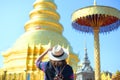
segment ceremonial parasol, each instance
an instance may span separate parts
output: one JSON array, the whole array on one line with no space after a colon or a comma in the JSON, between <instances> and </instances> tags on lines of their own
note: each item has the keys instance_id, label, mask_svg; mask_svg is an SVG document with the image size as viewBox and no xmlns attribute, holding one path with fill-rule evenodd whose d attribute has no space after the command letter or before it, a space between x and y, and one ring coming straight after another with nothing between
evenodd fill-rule
<instances>
[{"instance_id":1,"label":"ceremonial parasol","mask_svg":"<svg viewBox=\"0 0 120 80\"><path fill-rule=\"evenodd\" d=\"M85 7L80 9L76 11L72 14L72 24L73 28L79 31L85 32L88 33L93 33L94 35L94 53L95 69L95 80L101 80L100 77L100 55L99 40L99 33L103 33L112 31L116 29L120 26L120 11L114 8L107 6L96 5L96 1L94 1L94 5L92 6Z\"/></svg>"}]
</instances>

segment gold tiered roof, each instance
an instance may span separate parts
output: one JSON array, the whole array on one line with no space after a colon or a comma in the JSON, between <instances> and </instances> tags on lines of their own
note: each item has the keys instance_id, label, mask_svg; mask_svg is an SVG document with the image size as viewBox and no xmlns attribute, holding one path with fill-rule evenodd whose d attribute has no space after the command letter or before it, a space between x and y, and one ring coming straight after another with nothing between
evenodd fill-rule
<instances>
[{"instance_id":1,"label":"gold tiered roof","mask_svg":"<svg viewBox=\"0 0 120 80\"><path fill-rule=\"evenodd\" d=\"M59 23L59 19L60 17L58 13L56 12L56 8L57 8L55 4L54 5L53 0L38 0L34 3L33 7L34 5L34 9L30 12L30 19L25 25L25 30L27 31L40 28L41 29L50 30L55 31L59 33L62 33L63 29L62 25Z\"/></svg>"},{"instance_id":2,"label":"gold tiered roof","mask_svg":"<svg viewBox=\"0 0 120 80\"><path fill-rule=\"evenodd\" d=\"M13 46L12 50L13 48L14 50L19 49L26 49L28 45L32 45L41 44L45 45L49 43L50 42L52 46L56 44L59 44L69 48L72 52L72 49L70 45L69 44L69 43L66 38L62 35L63 29L62 25L59 22L60 17L59 15L56 11L56 7L57 8L53 1L54 0L36 0L36 1L33 6L34 6L34 9L30 12L29 17L30 15L30 20L26 22L25 26L24 27L26 32L21 36L20 37Z\"/></svg>"},{"instance_id":3,"label":"gold tiered roof","mask_svg":"<svg viewBox=\"0 0 120 80\"><path fill-rule=\"evenodd\" d=\"M54 0L36 0L36 1L33 6L34 6L34 9L30 12L29 16L30 14L30 19L27 23L26 21L25 28L25 32L26 30L25 34L22 35L17 41L14 45L14 48L22 48L26 46L27 47L28 45L32 45L41 44L39 43L44 44L49 44L47 43L51 42L52 46L56 44L64 45L65 47L69 47L71 51L71 47L67 45L70 43L67 41L65 37L62 36L63 28L61 24L59 22L60 17L58 13L56 12L56 8L57 8L53 1ZM18 46L19 45L21 46Z\"/></svg>"}]
</instances>

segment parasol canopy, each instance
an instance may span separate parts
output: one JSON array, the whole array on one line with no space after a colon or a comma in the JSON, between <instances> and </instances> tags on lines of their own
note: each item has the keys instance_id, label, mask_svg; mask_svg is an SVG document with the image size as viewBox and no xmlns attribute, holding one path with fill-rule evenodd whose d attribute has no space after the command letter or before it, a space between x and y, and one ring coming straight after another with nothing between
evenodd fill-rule
<instances>
[{"instance_id":1,"label":"parasol canopy","mask_svg":"<svg viewBox=\"0 0 120 80\"><path fill-rule=\"evenodd\" d=\"M106 6L101 6L97 5L95 6L90 6L82 8L76 11L72 14L72 25L74 29L75 27L75 29L80 31L93 33L94 28L95 29L98 29L100 33L107 32L109 32L116 29L120 26L120 11L114 8Z\"/></svg>"}]
</instances>

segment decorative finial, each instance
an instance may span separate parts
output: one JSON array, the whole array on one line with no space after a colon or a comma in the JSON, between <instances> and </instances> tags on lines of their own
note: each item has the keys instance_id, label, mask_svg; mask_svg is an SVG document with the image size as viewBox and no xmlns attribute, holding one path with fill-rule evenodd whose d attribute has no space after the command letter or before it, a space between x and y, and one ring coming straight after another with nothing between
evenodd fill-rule
<instances>
[{"instance_id":1,"label":"decorative finial","mask_svg":"<svg viewBox=\"0 0 120 80\"><path fill-rule=\"evenodd\" d=\"M85 54L87 50L87 45L86 38L86 34L85 36L84 44Z\"/></svg>"},{"instance_id":2,"label":"decorative finial","mask_svg":"<svg viewBox=\"0 0 120 80\"><path fill-rule=\"evenodd\" d=\"M85 41L85 58L84 56L85 60L88 59L87 52L87 45Z\"/></svg>"},{"instance_id":3,"label":"decorative finial","mask_svg":"<svg viewBox=\"0 0 120 80\"><path fill-rule=\"evenodd\" d=\"M86 36L85 38L85 42L84 40L85 49L84 47L85 53L85 58L84 56L85 62L88 58L87 53L87 47Z\"/></svg>"},{"instance_id":4,"label":"decorative finial","mask_svg":"<svg viewBox=\"0 0 120 80\"><path fill-rule=\"evenodd\" d=\"M94 0L94 6L96 6L97 2L96 4L96 0Z\"/></svg>"}]
</instances>

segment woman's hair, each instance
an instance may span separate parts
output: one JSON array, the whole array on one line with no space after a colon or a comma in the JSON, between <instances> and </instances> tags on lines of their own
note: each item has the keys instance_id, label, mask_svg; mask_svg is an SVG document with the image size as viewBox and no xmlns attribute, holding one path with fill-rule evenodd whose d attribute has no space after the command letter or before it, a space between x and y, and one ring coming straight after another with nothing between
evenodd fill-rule
<instances>
[{"instance_id":1,"label":"woman's hair","mask_svg":"<svg viewBox=\"0 0 120 80\"><path fill-rule=\"evenodd\" d=\"M66 60L56 61L50 60L51 64L56 67L59 66L57 67L62 66L67 64Z\"/></svg>"}]
</instances>

